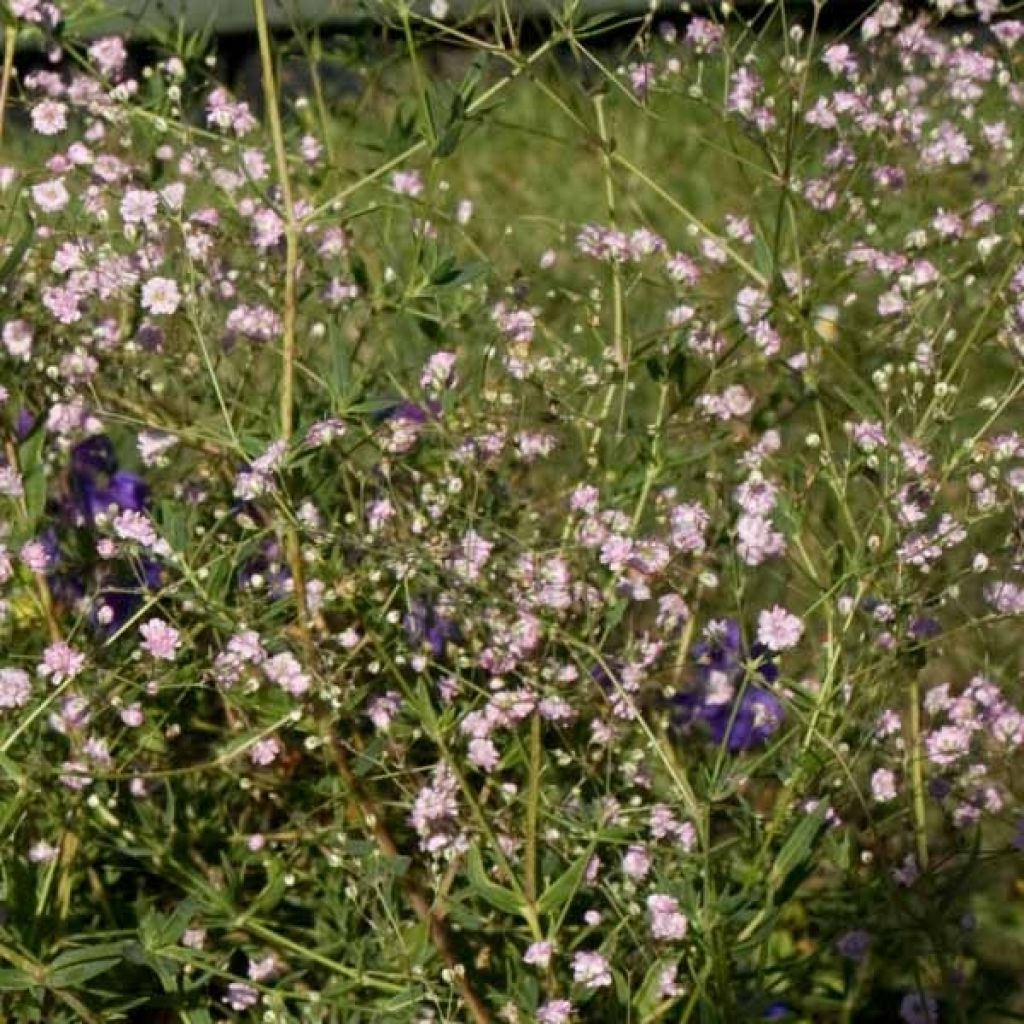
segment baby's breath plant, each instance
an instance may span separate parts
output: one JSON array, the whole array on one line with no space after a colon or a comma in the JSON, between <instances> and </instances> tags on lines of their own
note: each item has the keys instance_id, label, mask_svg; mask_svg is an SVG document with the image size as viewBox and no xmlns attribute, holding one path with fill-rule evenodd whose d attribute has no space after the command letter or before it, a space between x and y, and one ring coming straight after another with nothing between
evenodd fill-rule
<instances>
[{"instance_id":1,"label":"baby's breath plant","mask_svg":"<svg viewBox=\"0 0 1024 1024\"><path fill-rule=\"evenodd\" d=\"M1024 22L998 2L850 8L837 0L595 14L583 3L552 9L540 33L508 2L480 8L381 6L363 35L338 39L254 0L258 91L221 78L213 34L161 29L144 41L95 33L104 5L5 0L0 119L0 1014L5 1021L526 1022L999 1022L1024 1014L1021 813L1024 410Z\"/></svg>"}]
</instances>

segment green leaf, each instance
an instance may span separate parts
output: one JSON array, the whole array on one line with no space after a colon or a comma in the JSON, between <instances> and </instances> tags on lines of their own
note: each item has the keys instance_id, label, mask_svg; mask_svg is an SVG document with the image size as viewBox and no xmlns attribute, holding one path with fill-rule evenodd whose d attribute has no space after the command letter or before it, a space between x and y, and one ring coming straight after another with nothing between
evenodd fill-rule
<instances>
[{"instance_id":1,"label":"green leaf","mask_svg":"<svg viewBox=\"0 0 1024 1024\"><path fill-rule=\"evenodd\" d=\"M174 551L181 552L187 544L188 536L184 520L181 502L164 499L159 504L159 524L161 533Z\"/></svg>"},{"instance_id":2,"label":"green leaf","mask_svg":"<svg viewBox=\"0 0 1024 1024\"><path fill-rule=\"evenodd\" d=\"M537 906L540 913L561 916L575 895L584 877L587 866L593 854L593 846L589 848L546 888L539 898Z\"/></svg>"},{"instance_id":3,"label":"green leaf","mask_svg":"<svg viewBox=\"0 0 1024 1024\"><path fill-rule=\"evenodd\" d=\"M98 944L93 946L69 950L55 958L47 968L46 986L55 989L76 987L84 982L102 974L124 961L124 942Z\"/></svg>"},{"instance_id":4,"label":"green leaf","mask_svg":"<svg viewBox=\"0 0 1024 1024\"><path fill-rule=\"evenodd\" d=\"M139 933L142 944L148 951L155 951L177 945L192 919L197 914L199 903L190 897L185 899L169 914L161 914L151 910L140 923Z\"/></svg>"},{"instance_id":5,"label":"green leaf","mask_svg":"<svg viewBox=\"0 0 1024 1024\"><path fill-rule=\"evenodd\" d=\"M825 827L825 807L820 807L811 814L801 819L783 845L769 874L768 881L770 887L775 890L779 889L798 872L809 858L812 851L817 844Z\"/></svg>"},{"instance_id":6,"label":"green leaf","mask_svg":"<svg viewBox=\"0 0 1024 1024\"><path fill-rule=\"evenodd\" d=\"M12 781L20 785L25 781L25 774L16 762L4 754L0 753L0 770Z\"/></svg>"},{"instance_id":7,"label":"green leaf","mask_svg":"<svg viewBox=\"0 0 1024 1024\"><path fill-rule=\"evenodd\" d=\"M452 258L443 261L435 270L431 277L431 286L436 289L447 288L455 288L469 283L489 273L490 265L484 260L471 261L460 269Z\"/></svg>"},{"instance_id":8,"label":"green leaf","mask_svg":"<svg viewBox=\"0 0 1024 1024\"><path fill-rule=\"evenodd\" d=\"M2 968L0 971L0 992L7 991L22 991L30 989L37 984L31 977L20 970L12 968Z\"/></svg>"},{"instance_id":9,"label":"green leaf","mask_svg":"<svg viewBox=\"0 0 1024 1024\"><path fill-rule=\"evenodd\" d=\"M352 379L351 370L351 360L349 346L338 324L331 323L328 333L331 360L329 381L332 387L332 392L335 397L342 399L350 393Z\"/></svg>"},{"instance_id":10,"label":"green leaf","mask_svg":"<svg viewBox=\"0 0 1024 1024\"><path fill-rule=\"evenodd\" d=\"M268 880L265 886L248 907L246 913L250 915L255 914L267 914L277 907L284 895L287 887L285 881L285 873L281 863L275 860L269 860L266 865Z\"/></svg>"},{"instance_id":11,"label":"green leaf","mask_svg":"<svg viewBox=\"0 0 1024 1024\"><path fill-rule=\"evenodd\" d=\"M661 1001L660 986L661 975L669 964L664 961L655 960L650 966L633 998L633 1009L642 1019L646 1019Z\"/></svg>"},{"instance_id":12,"label":"green leaf","mask_svg":"<svg viewBox=\"0 0 1024 1024\"><path fill-rule=\"evenodd\" d=\"M456 149L461 136L462 124L464 123L460 120L448 126L441 135L433 150L433 155L438 158L444 158L451 155Z\"/></svg>"},{"instance_id":13,"label":"green leaf","mask_svg":"<svg viewBox=\"0 0 1024 1024\"><path fill-rule=\"evenodd\" d=\"M467 855L469 882L473 891L493 907L505 913L518 914L522 912L522 904L518 896L510 890L496 884L489 879L484 868L478 848L473 846Z\"/></svg>"},{"instance_id":14,"label":"green leaf","mask_svg":"<svg viewBox=\"0 0 1024 1024\"><path fill-rule=\"evenodd\" d=\"M424 682L421 680L417 682L413 704L417 719L422 725L427 736L432 739L439 735L439 721L429 692Z\"/></svg>"},{"instance_id":15,"label":"green leaf","mask_svg":"<svg viewBox=\"0 0 1024 1024\"><path fill-rule=\"evenodd\" d=\"M18 464L22 472L25 499L28 516L27 526L30 531L34 530L44 510L47 492L47 482L43 461L43 450L46 434L40 421L18 448Z\"/></svg>"},{"instance_id":16,"label":"green leaf","mask_svg":"<svg viewBox=\"0 0 1024 1024\"><path fill-rule=\"evenodd\" d=\"M435 287L440 287L449 284L458 274L458 266L454 256L447 256L436 266L431 275L430 280L430 284Z\"/></svg>"},{"instance_id":17,"label":"green leaf","mask_svg":"<svg viewBox=\"0 0 1024 1024\"><path fill-rule=\"evenodd\" d=\"M13 275L20 265L31 243L33 230L30 224L21 235L10 251L0 268L0 284L4 283Z\"/></svg>"}]
</instances>

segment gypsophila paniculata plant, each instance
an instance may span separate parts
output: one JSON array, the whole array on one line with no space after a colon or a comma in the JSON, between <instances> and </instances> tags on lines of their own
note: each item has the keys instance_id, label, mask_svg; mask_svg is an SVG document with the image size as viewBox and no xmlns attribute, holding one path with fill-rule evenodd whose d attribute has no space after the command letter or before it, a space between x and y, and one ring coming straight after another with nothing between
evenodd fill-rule
<instances>
[{"instance_id":1,"label":"gypsophila paniculata plant","mask_svg":"<svg viewBox=\"0 0 1024 1024\"><path fill-rule=\"evenodd\" d=\"M170 31L136 42L90 29L103 5L6 0L0 134L0 1015L5 1021L526 1022L991 1022L1024 1013L1021 772L1024 622L1024 21L995 0L927 6L779 2L763 7L696 6L684 16L616 14L611 38L585 4L553 12L542 34L521 35L515 9L381 8L379 51L253 10L255 90L215 60L216 38Z\"/></svg>"}]
</instances>

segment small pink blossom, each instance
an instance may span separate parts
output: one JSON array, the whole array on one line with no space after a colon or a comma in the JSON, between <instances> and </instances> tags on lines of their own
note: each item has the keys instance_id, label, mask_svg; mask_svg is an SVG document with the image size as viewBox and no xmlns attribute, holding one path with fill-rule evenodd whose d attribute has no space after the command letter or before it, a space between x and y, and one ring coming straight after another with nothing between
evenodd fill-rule
<instances>
[{"instance_id":1,"label":"small pink blossom","mask_svg":"<svg viewBox=\"0 0 1024 1024\"><path fill-rule=\"evenodd\" d=\"M777 604L771 609L760 612L758 623L758 641L772 651L780 652L790 649L798 644L803 633L804 627L800 619Z\"/></svg>"},{"instance_id":2,"label":"small pink blossom","mask_svg":"<svg viewBox=\"0 0 1024 1024\"><path fill-rule=\"evenodd\" d=\"M5 710L23 707L29 700L31 693L31 681L28 673L21 669L11 668L1 668L0 673L0 710Z\"/></svg>"},{"instance_id":3,"label":"small pink blossom","mask_svg":"<svg viewBox=\"0 0 1024 1024\"><path fill-rule=\"evenodd\" d=\"M665 894L653 894L648 897L647 903L650 919L652 935L657 939L668 941L677 941L685 937L688 929L688 918L680 911L677 899Z\"/></svg>"},{"instance_id":4,"label":"small pink blossom","mask_svg":"<svg viewBox=\"0 0 1024 1024\"><path fill-rule=\"evenodd\" d=\"M181 294L176 282L172 279L160 277L153 277L143 285L141 302L144 309L154 315L171 315L178 309L181 299Z\"/></svg>"},{"instance_id":5,"label":"small pink blossom","mask_svg":"<svg viewBox=\"0 0 1024 1024\"><path fill-rule=\"evenodd\" d=\"M539 941L531 944L526 951L523 958L523 962L530 965L539 967L546 968L550 962L553 951L552 943L547 941Z\"/></svg>"},{"instance_id":6,"label":"small pink blossom","mask_svg":"<svg viewBox=\"0 0 1024 1024\"><path fill-rule=\"evenodd\" d=\"M161 619L155 618L149 620L139 628L144 640L142 648L153 657L159 660L173 661L181 644L179 631Z\"/></svg>"},{"instance_id":7,"label":"small pink blossom","mask_svg":"<svg viewBox=\"0 0 1024 1024\"><path fill-rule=\"evenodd\" d=\"M56 686L75 678L79 675L86 663L85 655L64 642L60 641L47 647L43 654L43 660L37 670L40 676L47 678Z\"/></svg>"},{"instance_id":8,"label":"small pink blossom","mask_svg":"<svg viewBox=\"0 0 1024 1024\"><path fill-rule=\"evenodd\" d=\"M573 975L574 982L590 990L611 986L612 982L612 977L608 961L602 954L595 952L580 951L575 954L572 961Z\"/></svg>"}]
</instances>

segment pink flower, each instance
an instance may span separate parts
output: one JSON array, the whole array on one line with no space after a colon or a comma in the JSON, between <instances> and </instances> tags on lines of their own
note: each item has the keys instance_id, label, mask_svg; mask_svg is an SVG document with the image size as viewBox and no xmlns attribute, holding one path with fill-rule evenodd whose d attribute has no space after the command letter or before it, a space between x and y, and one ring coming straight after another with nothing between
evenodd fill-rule
<instances>
[{"instance_id":1,"label":"pink flower","mask_svg":"<svg viewBox=\"0 0 1024 1024\"><path fill-rule=\"evenodd\" d=\"M143 286L141 303L144 309L155 315L171 315L178 309L181 299L181 295L176 282L169 278L155 277L148 280Z\"/></svg>"},{"instance_id":2,"label":"pink flower","mask_svg":"<svg viewBox=\"0 0 1024 1024\"><path fill-rule=\"evenodd\" d=\"M609 986L613 983L608 960L601 953L580 951L575 954L572 961L573 975L574 982L590 990Z\"/></svg>"},{"instance_id":3,"label":"pink flower","mask_svg":"<svg viewBox=\"0 0 1024 1024\"><path fill-rule=\"evenodd\" d=\"M260 999L258 990L247 984L239 982L233 982L228 985L224 1001L234 1012L242 1012L256 1005Z\"/></svg>"},{"instance_id":4,"label":"pink flower","mask_svg":"<svg viewBox=\"0 0 1024 1024\"><path fill-rule=\"evenodd\" d=\"M422 194L424 186L421 176L418 171L397 171L392 176L391 183L393 191L397 194L417 197Z\"/></svg>"},{"instance_id":5,"label":"pink flower","mask_svg":"<svg viewBox=\"0 0 1024 1024\"><path fill-rule=\"evenodd\" d=\"M281 751L280 741L273 737L269 737L256 742L250 750L250 760L255 766L265 767L271 764L279 755Z\"/></svg>"},{"instance_id":6,"label":"pink flower","mask_svg":"<svg viewBox=\"0 0 1024 1024\"><path fill-rule=\"evenodd\" d=\"M4 325L2 336L3 344L11 358L27 361L30 359L32 349L33 333L31 326L25 320L13 320Z\"/></svg>"},{"instance_id":7,"label":"pink flower","mask_svg":"<svg viewBox=\"0 0 1024 1024\"><path fill-rule=\"evenodd\" d=\"M152 618L140 627L140 632L144 638L142 646L151 656L159 660L175 661L177 650L180 646L180 635L178 630L159 618Z\"/></svg>"},{"instance_id":8,"label":"pink flower","mask_svg":"<svg viewBox=\"0 0 1024 1024\"><path fill-rule=\"evenodd\" d=\"M623 872L629 877L641 881L649 873L651 865L651 859L645 848L638 844L630 845L623 859L622 866Z\"/></svg>"},{"instance_id":9,"label":"pink flower","mask_svg":"<svg viewBox=\"0 0 1024 1024\"><path fill-rule=\"evenodd\" d=\"M49 843L42 839L30 848L28 856L31 863L49 863L55 860L59 853L58 848Z\"/></svg>"},{"instance_id":10,"label":"pink flower","mask_svg":"<svg viewBox=\"0 0 1024 1024\"><path fill-rule=\"evenodd\" d=\"M259 959L255 960L251 960L248 969L248 975L250 979L259 982L265 981L273 976L279 969L279 964L273 952Z\"/></svg>"},{"instance_id":11,"label":"pink flower","mask_svg":"<svg viewBox=\"0 0 1024 1024\"><path fill-rule=\"evenodd\" d=\"M21 669L9 668L2 668L0 672L0 710L18 708L22 707L28 702L31 691L31 682L28 673Z\"/></svg>"},{"instance_id":12,"label":"pink flower","mask_svg":"<svg viewBox=\"0 0 1024 1024\"><path fill-rule=\"evenodd\" d=\"M51 559L46 547L41 541L32 540L25 543L19 552L22 563L33 573L42 574L49 568Z\"/></svg>"},{"instance_id":13,"label":"pink flower","mask_svg":"<svg viewBox=\"0 0 1024 1024\"><path fill-rule=\"evenodd\" d=\"M544 1003L537 1009L537 1024L565 1024L569 1021L573 1011L572 1002L562 999L555 999Z\"/></svg>"},{"instance_id":14,"label":"pink flower","mask_svg":"<svg viewBox=\"0 0 1024 1024\"><path fill-rule=\"evenodd\" d=\"M70 200L70 195L62 180L58 178L40 183L31 188L32 199L42 212L52 213L57 212L64 208Z\"/></svg>"},{"instance_id":15,"label":"pink flower","mask_svg":"<svg viewBox=\"0 0 1024 1024\"><path fill-rule=\"evenodd\" d=\"M100 38L90 46L88 51L89 55L97 65L102 74L112 78L119 76L127 60L128 54L123 40L116 36Z\"/></svg>"},{"instance_id":16,"label":"pink flower","mask_svg":"<svg viewBox=\"0 0 1024 1024\"><path fill-rule=\"evenodd\" d=\"M299 697L308 690L311 684L311 679L303 670L299 663L291 653L283 652L265 660L263 667L267 678L293 696Z\"/></svg>"},{"instance_id":17,"label":"pink flower","mask_svg":"<svg viewBox=\"0 0 1024 1024\"><path fill-rule=\"evenodd\" d=\"M893 800L897 797L894 773L887 769L879 769L871 776L871 788L873 797L876 802L883 803Z\"/></svg>"},{"instance_id":18,"label":"pink flower","mask_svg":"<svg viewBox=\"0 0 1024 1024\"><path fill-rule=\"evenodd\" d=\"M545 941L539 941L531 944L527 949L523 958L523 962L530 965L544 968L548 967L553 951L552 943Z\"/></svg>"},{"instance_id":19,"label":"pink flower","mask_svg":"<svg viewBox=\"0 0 1024 1024\"><path fill-rule=\"evenodd\" d=\"M47 136L57 135L65 131L67 127L67 108L65 104L55 100L44 100L32 108L31 117L33 128L37 133Z\"/></svg>"},{"instance_id":20,"label":"pink flower","mask_svg":"<svg viewBox=\"0 0 1024 1024\"><path fill-rule=\"evenodd\" d=\"M774 652L781 652L796 646L802 636L804 627L800 619L780 606L777 605L770 610L761 611L758 622L758 641Z\"/></svg>"},{"instance_id":21,"label":"pink flower","mask_svg":"<svg viewBox=\"0 0 1024 1024\"><path fill-rule=\"evenodd\" d=\"M127 224L150 223L156 215L159 201L156 193L150 190L134 189L128 189L121 200L120 209L122 220Z\"/></svg>"},{"instance_id":22,"label":"pink flower","mask_svg":"<svg viewBox=\"0 0 1024 1024\"><path fill-rule=\"evenodd\" d=\"M651 930L654 938L669 941L676 941L685 937L688 929L688 919L679 909L678 900L666 894L653 894L648 897L647 904L651 922Z\"/></svg>"},{"instance_id":23,"label":"pink flower","mask_svg":"<svg viewBox=\"0 0 1024 1024\"><path fill-rule=\"evenodd\" d=\"M46 648L43 654L43 661L38 667L37 671L43 678L49 678L54 685L59 685L78 676L85 664L86 656L64 642L58 642Z\"/></svg>"}]
</instances>

